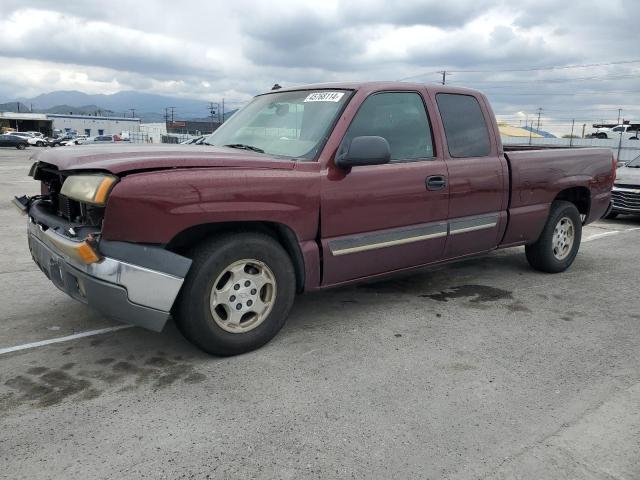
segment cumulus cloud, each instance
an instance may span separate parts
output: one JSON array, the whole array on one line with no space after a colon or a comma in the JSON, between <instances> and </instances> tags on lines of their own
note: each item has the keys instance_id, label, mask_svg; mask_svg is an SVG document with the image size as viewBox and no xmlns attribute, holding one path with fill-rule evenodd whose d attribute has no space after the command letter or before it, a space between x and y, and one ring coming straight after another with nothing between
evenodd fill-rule
<instances>
[{"instance_id":1,"label":"cumulus cloud","mask_svg":"<svg viewBox=\"0 0 640 480\"><path fill-rule=\"evenodd\" d=\"M62 89L101 93L135 90L215 101L223 96L238 105L277 82L286 85L341 80L398 79L407 77L424 82L438 82L440 70L449 70L448 80L455 84L480 88L489 95L497 112L516 119L541 107L547 109L546 122L560 121L579 112L592 117L616 118L617 107L640 119L639 63L607 65L582 69L532 70L536 67L613 62L640 59L629 41L637 37L635 18L624 0L560 2L556 0L455 0L408 0L394 4L381 0L301 0L184 2L140 0L134 4L124 0L113 0L107 4L91 1L4 0L0 16L0 98L9 99Z\"/></svg>"}]
</instances>

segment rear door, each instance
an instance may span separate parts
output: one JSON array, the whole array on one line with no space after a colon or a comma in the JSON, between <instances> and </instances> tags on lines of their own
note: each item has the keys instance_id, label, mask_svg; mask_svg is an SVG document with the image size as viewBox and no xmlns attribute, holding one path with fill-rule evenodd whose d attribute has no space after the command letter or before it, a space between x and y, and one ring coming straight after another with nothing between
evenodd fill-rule
<instances>
[{"instance_id":1,"label":"rear door","mask_svg":"<svg viewBox=\"0 0 640 480\"><path fill-rule=\"evenodd\" d=\"M483 252L495 248L498 244L506 226L506 210L508 206L509 183L507 162L498 147L495 130L489 126L494 124L491 111L483 99L467 93L454 93L450 90L434 92L446 146L444 157L449 175L449 234L445 251L445 258L453 258Z\"/></svg>"},{"instance_id":2,"label":"rear door","mask_svg":"<svg viewBox=\"0 0 640 480\"><path fill-rule=\"evenodd\" d=\"M433 107L420 91L380 91L371 93L360 106L345 133L338 152L356 136L382 136L390 143L392 161L388 164L353 167L348 173L339 168L331 160L322 178L321 213L323 260L323 286L428 263L440 259L443 253L447 232L448 187L446 182L447 167L433 139L430 119Z\"/></svg>"}]
</instances>

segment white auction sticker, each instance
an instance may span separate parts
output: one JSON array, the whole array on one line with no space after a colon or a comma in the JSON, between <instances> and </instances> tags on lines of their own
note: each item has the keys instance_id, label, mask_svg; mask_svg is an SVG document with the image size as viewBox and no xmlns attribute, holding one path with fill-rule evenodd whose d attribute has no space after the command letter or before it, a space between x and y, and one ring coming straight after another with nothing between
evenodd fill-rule
<instances>
[{"instance_id":1,"label":"white auction sticker","mask_svg":"<svg viewBox=\"0 0 640 480\"><path fill-rule=\"evenodd\" d=\"M343 96L345 92L315 92L310 94L305 98L304 102L338 102Z\"/></svg>"}]
</instances>

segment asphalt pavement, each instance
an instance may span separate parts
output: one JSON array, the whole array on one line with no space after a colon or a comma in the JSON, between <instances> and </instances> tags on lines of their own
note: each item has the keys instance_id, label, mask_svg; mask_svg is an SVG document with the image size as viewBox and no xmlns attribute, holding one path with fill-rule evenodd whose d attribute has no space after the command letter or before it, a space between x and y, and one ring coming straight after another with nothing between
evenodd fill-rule
<instances>
[{"instance_id":1,"label":"asphalt pavement","mask_svg":"<svg viewBox=\"0 0 640 480\"><path fill-rule=\"evenodd\" d=\"M584 229L581 251L570 271L552 276L530 270L521 247L380 282L300 296L284 329L270 344L255 352L231 358L208 357L189 344L171 323L161 334L134 328L115 330L119 325L60 293L31 262L25 239L25 220L9 202L13 195L38 192L38 185L26 177L33 148L23 152L3 148L0 152L0 222L2 226L0 257L0 353L0 368L0 477L13 479L236 478L287 479L402 478L441 479L640 479L640 305L639 286L640 219L602 220ZM55 339L88 332L88 336L61 341Z\"/></svg>"}]
</instances>

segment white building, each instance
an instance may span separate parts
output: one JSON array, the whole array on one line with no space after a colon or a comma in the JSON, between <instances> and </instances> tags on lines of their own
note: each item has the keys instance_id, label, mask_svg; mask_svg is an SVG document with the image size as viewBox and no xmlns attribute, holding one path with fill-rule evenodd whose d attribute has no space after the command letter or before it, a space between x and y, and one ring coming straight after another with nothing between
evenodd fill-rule
<instances>
[{"instance_id":1,"label":"white building","mask_svg":"<svg viewBox=\"0 0 640 480\"><path fill-rule=\"evenodd\" d=\"M82 134L90 136L120 134L137 134L140 130L140 118L113 117L65 114L44 114L25 112L0 112L0 127L21 131L38 131L48 136L52 136L61 133L69 133Z\"/></svg>"},{"instance_id":2,"label":"white building","mask_svg":"<svg viewBox=\"0 0 640 480\"><path fill-rule=\"evenodd\" d=\"M113 117L93 116L88 115L58 114L47 114L47 118L51 120L54 133L74 132L78 134L83 134L89 136L104 135L138 133L140 128L140 118Z\"/></svg>"}]
</instances>

